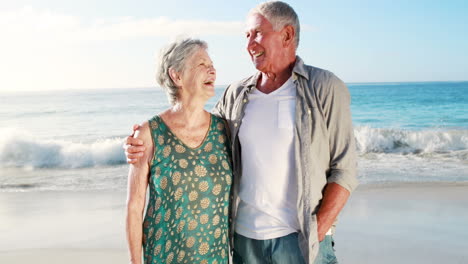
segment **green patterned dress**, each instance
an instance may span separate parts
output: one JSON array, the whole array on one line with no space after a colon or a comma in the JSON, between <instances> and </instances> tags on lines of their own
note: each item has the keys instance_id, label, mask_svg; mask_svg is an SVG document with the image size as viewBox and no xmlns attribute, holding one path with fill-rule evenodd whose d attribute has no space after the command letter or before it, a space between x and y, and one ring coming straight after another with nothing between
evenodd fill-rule
<instances>
[{"instance_id":1,"label":"green patterned dress","mask_svg":"<svg viewBox=\"0 0 468 264\"><path fill-rule=\"evenodd\" d=\"M195 149L187 146L173 134L159 116L154 116L149 122L155 149L154 157L150 169L151 173L149 181L149 201L143 225L143 243L145 263L228 263L228 226L229 196L232 179L229 142L226 136L226 128L223 120L215 116L211 115L210 127L206 137L201 145Z\"/></svg>"}]
</instances>

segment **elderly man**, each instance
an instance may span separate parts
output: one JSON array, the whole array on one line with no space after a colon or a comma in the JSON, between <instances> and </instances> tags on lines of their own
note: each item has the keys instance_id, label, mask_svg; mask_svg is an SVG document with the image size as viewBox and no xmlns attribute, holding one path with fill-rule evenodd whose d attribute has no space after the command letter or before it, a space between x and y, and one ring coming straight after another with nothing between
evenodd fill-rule
<instances>
[{"instance_id":1,"label":"elderly man","mask_svg":"<svg viewBox=\"0 0 468 264\"><path fill-rule=\"evenodd\" d=\"M231 133L234 175L232 209L231 216L234 221L231 229L234 247L233 258L235 263L337 263L333 247L334 223L353 189L357 186L355 146L350 111L350 97L346 85L331 72L307 65L295 54L299 43L300 26L297 14L288 4L278 1L261 3L248 14L246 32L247 50L258 72L254 75L229 86L213 111L227 120ZM135 141L130 136L126 143L134 146L127 149L128 162L133 162L139 150Z\"/></svg>"}]
</instances>

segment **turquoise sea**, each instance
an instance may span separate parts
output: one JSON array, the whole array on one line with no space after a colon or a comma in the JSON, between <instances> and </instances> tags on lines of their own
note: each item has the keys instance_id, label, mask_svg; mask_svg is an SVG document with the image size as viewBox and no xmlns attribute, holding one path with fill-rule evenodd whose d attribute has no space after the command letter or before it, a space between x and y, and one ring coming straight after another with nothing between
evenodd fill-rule
<instances>
[{"instance_id":1,"label":"turquoise sea","mask_svg":"<svg viewBox=\"0 0 468 264\"><path fill-rule=\"evenodd\" d=\"M0 94L0 192L48 190L92 190L125 189L127 169L122 148L123 138L130 133L132 124L141 122L168 107L166 96L160 88L135 88L127 89L76 90L4 94ZM359 180L363 184L402 182L468 182L468 82L423 82L419 83L348 83L352 98L352 110L355 134L359 156ZM216 86L216 96L208 102L207 109L211 109L224 90L226 86Z\"/></svg>"}]
</instances>

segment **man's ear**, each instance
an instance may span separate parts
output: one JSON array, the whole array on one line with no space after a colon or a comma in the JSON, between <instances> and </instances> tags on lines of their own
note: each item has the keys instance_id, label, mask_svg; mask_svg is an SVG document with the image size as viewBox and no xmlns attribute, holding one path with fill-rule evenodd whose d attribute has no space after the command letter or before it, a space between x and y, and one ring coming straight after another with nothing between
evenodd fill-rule
<instances>
[{"instance_id":1,"label":"man's ear","mask_svg":"<svg viewBox=\"0 0 468 264\"><path fill-rule=\"evenodd\" d=\"M289 25L288 25L284 27L282 31L283 39L283 43L284 47L287 47L295 44L295 33L296 33L293 26Z\"/></svg>"},{"instance_id":2,"label":"man's ear","mask_svg":"<svg viewBox=\"0 0 468 264\"><path fill-rule=\"evenodd\" d=\"M170 68L169 70L169 74L172 80L176 85L176 86L181 87L182 85L181 74L173 69L174 68Z\"/></svg>"}]
</instances>

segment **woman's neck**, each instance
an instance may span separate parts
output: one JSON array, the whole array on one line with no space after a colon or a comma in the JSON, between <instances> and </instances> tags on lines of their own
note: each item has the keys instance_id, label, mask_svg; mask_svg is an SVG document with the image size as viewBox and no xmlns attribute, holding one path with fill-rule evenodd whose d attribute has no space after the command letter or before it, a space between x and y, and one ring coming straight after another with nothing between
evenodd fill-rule
<instances>
[{"instance_id":1,"label":"woman's neck","mask_svg":"<svg viewBox=\"0 0 468 264\"><path fill-rule=\"evenodd\" d=\"M178 123L184 123L188 127L195 127L206 121L209 117L209 113L204 109L204 104L199 104L192 102L193 103L187 102L178 102L168 110L168 114Z\"/></svg>"}]
</instances>

